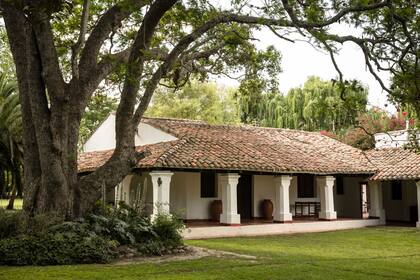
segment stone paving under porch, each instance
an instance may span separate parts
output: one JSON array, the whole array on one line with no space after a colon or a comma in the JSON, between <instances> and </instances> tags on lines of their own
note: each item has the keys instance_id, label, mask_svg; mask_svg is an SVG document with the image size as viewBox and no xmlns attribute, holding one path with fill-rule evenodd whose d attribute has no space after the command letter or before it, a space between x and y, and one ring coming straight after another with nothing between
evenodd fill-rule
<instances>
[{"instance_id":1,"label":"stone paving under porch","mask_svg":"<svg viewBox=\"0 0 420 280\"><path fill-rule=\"evenodd\" d=\"M182 234L185 239L196 239L217 238L228 237L251 236L258 236L284 234L318 232L331 231L375 226L379 226L381 223L379 219L340 219L333 221L305 220L298 220L291 223L273 223L261 221L253 221L245 222L240 225L234 226L224 226L217 223L209 222L193 222L187 223L187 227Z\"/></svg>"}]
</instances>

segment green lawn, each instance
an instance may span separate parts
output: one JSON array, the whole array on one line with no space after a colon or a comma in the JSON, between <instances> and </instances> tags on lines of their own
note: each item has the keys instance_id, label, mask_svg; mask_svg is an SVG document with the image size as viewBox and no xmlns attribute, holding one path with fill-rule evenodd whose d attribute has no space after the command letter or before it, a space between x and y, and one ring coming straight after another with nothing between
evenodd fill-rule
<instances>
[{"instance_id":1,"label":"green lawn","mask_svg":"<svg viewBox=\"0 0 420 280\"><path fill-rule=\"evenodd\" d=\"M241 259L233 257L208 257L203 259L186 261L176 261L157 264L117 265L90 265L47 267L0 267L0 279L370 279L420 279L420 231L413 228L400 228L384 227L322 233L287 235L264 237L220 239L188 241L187 244L257 256L256 260Z\"/></svg>"},{"instance_id":2,"label":"green lawn","mask_svg":"<svg viewBox=\"0 0 420 280\"><path fill-rule=\"evenodd\" d=\"M14 209L22 209L22 205L23 201L22 199L15 199L14 204ZM4 208L8 205L9 201L8 199L0 199L0 208Z\"/></svg>"}]
</instances>

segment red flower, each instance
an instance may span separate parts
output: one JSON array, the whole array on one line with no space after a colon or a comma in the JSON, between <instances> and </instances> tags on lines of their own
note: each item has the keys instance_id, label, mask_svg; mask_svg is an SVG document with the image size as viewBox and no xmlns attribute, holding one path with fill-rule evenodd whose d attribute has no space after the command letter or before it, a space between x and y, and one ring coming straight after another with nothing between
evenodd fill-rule
<instances>
[{"instance_id":1,"label":"red flower","mask_svg":"<svg viewBox=\"0 0 420 280\"><path fill-rule=\"evenodd\" d=\"M416 121L412 118L410 118L409 123L410 126L414 126L415 122Z\"/></svg>"},{"instance_id":2,"label":"red flower","mask_svg":"<svg viewBox=\"0 0 420 280\"><path fill-rule=\"evenodd\" d=\"M405 118L408 114L406 111L403 111L402 114Z\"/></svg>"}]
</instances>

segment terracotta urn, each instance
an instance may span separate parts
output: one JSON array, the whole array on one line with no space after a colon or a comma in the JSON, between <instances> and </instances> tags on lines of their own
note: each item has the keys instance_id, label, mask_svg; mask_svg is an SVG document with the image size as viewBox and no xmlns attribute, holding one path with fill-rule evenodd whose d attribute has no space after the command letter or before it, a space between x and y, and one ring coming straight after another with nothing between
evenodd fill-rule
<instances>
[{"instance_id":1,"label":"terracotta urn","mask_svg":"<svg viewBox=\"0 0 420 280\"><path fill-rule=\"evenodd\" d=\"M214 221L219 222L220 220L220 216L222 213L222 201L220 200L214 200L211 204L210 209L211 219Z\"/></svg>"},{"instance_id":2,"label":"terracotta urn","mask_svg":"<svg viewBox=\"0 0 420 280\"><path fill-rule=\"evenodd\" d=\"M271 220L273 217L273 204L271 200L269 199L264 199L261 204L261 211L263 215L263 218L267 220Z\"/></svg>"}]
</instances>

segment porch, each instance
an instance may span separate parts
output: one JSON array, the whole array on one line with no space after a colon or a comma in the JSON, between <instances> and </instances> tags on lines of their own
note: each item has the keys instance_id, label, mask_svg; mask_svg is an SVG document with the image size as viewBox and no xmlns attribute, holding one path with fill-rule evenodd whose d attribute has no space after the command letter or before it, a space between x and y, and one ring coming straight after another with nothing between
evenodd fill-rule
<instances>
[{"instance_id":1,"label":"porch","mask_svg":"<svg viewBox=\"0 0 420 280\"><path fill-rule=\"evenodd\" d=\"M256 226L256 228L269 224L292 224L290 227L268 227L276 233L295 231L304 233L307 227L321 230L339 229L344 225L385 224L385 213L382 200L382 188L380 184L372 182L368 184L366 176L360 175L317 176L308 174L278 175L267 175L247 173L220 173L209 171L163 171L140 172L127 176L121 184L116 188L115 197L115 202L122 200L130 204L139 200L136 196L140 193L148 211L153 217L160 210L171 213L175 213L183 219L189 228L210 228L217 227L217 231L221 231L223 226ZM271 206L271 215L268 219L261 204L269 199ZM219 212L216 216L212 211L213 203L219 201ZM328 226L320 221L340 222ZM364 221L368 218L377 218L373 221ZM294 224L304 224L296 227Z\"/></svg>"}]
</instances>

